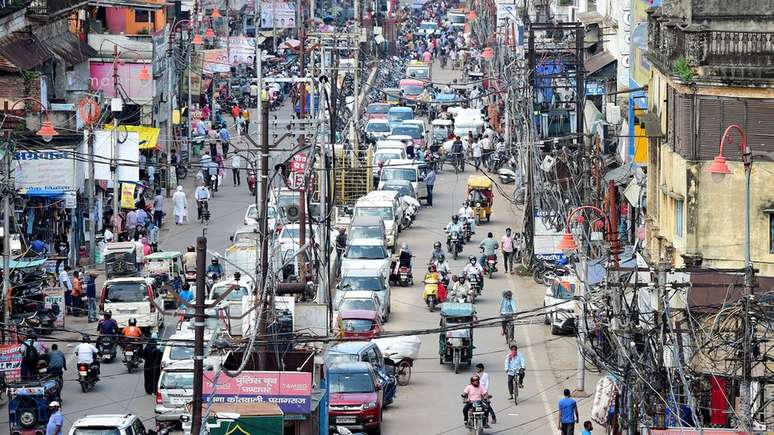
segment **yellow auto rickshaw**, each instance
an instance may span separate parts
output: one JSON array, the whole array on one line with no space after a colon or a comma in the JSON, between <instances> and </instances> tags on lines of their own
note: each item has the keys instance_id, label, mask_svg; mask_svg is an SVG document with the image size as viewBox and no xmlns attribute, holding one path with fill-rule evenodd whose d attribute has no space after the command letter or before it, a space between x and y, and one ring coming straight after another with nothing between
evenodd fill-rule
<instances>
[{"instance_id":1,"label":"yellow auto rickshaw","mask_svg":"<svg viewBox=\"0 0 774 435\"><path fill-rule=\"evenodd\" d=\"M478 225L485 219L489 223L492 212L492 206L494 198L493 191L493 184L492 180L485 176L477 175L472 175L468 177L467 186L467 198L474 210L474 215Z\"/></svg>"}]
</instances>

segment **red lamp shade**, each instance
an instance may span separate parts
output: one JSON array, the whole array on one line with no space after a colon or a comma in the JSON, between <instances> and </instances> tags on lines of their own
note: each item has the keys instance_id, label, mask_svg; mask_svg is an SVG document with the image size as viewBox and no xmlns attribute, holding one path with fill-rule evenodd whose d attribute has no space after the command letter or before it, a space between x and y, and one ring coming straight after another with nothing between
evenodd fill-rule
<instances>
[{"instance_id":1,"label":"red lamp shade","mask_svg":"<svg viewBox=\"0 0 774 435\"><path fill-rule=\"evenodd\" d=\"M600 231L604 229L605 223L605 222L601 220L598 220L593 223L593 226L596 231Z\"/></svg>"},{"instance_id":2,"label":"red lamp shade","mask_svg":"<svg viewBox=\"0 0 774 435\"><path fill-rule=\"evenodd\" d=\"M482 57L487 60L490 60L494 58L495 56L495 54L492 48L488 47L486 47L482 52Z\"/></svg>"},{"instance_id":3,"label":"red lamp shade","mask_svg":"<svg viewBox=\"0 0 774 435\"><path fill-rule=\"evenodd\" d=\"M52 137L59 134L54 128L50 121L46 120L42 124L40 129L36 133L37 135L42 137L45 141L50 141Z\"/></svg>"},{"instance_id":4,"label":"red lamp shade","mask_svg":"<svg viewBox=\"0 0 774 435\"><path fill-rule=\"evenodd\" d=\"M144 66L138 74L137 78L142 81L151 81L152 79L147 66Z\"/></svg>"},{"instance_id":5,"label":"red lamp shade","mask_svg":"<svg viewBox=\"0 0 774 435\"><path fill-rule=\"evenodd\" d=\"M580 224L584 224L585 222L585 217L581 215L579 215L575 217L575 221Z\"/></svg>"},{"instance_id":6,"label":"red lamp shade","mask_svg":"<svg viewBox=\"0 0 774 435\"><path fill-rule=\"evenodd\" d=\"M211 39L215 37L216 36L214 31L211 27L207 29L205 33L205 37Z\"/></svg>"},{"instance_id":7,"label":"red lamp shade","mask_svg":"<svg viewBox=\"0 0 774 435\"><path fill-rule=\"evenodd\" d=\"M577 249L577 245L572 234L568 231L565 231L559 244L558 248L563 251L571 251Z\"/></svg>"},{"instance_id":8,"label":"red lamp shade","mask_svg":"<svg viewBox=\"0 0 774 435\"><path fill-rule=\"evenodd\" d=\"M475 11L471 10L467 15L468 22L469 21L473 21L477 19L477 15Z\"/></svg>"},{"instance_id":9,"label":"red lamp shade","mask_svg":"<svg viewBox=\"0 0 774 435\"><path fill-rule=\"evenodd\" d=\"M707 172L714 174L722 175L731 174L732 172L728 166L726 162L727 161L725 157L721 155L717 155L714 159L711 165L707 168Z\"/></svg>"},{"instance_id":10,"label":"red lamp shade","mask_svg":"<svg viewBox=\"0 0 774 435\"><path fill-rule=\"evenodd\" d=\"M214 18L218 18L222 17L221 12L220 14L219 9L215 8L211 14L211 17Z\"/></svg>"},{"instance_id":11,"label":"red lamp shade","mask_svg":"<svg viewBox=\"0 0 774 435\"><path fill-rule=\"evenodd\" d=\"M198 46L204 45L203 44L203 40L201 36L197 33L193 38L192 40L192 44Z\"/></svg>"}]
</instances>

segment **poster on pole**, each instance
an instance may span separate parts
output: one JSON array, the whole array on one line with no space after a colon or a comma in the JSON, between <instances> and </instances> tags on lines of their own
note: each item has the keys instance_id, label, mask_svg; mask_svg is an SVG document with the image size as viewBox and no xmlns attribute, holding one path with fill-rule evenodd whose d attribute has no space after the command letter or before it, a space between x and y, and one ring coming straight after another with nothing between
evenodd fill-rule
<instances>
[{"instance_id":1,"label":"poster on pole","mask_svg":"<svg viewBox=\"0 0 774 435\"><path fill-rule=\"evenodd\" d=\"M295 28L296 24L296 6L294 2L264 1L261 4L261 28L265 29L276 28L280 29L289 28Z\"/></svg>"},{"instance_id":2,"label":"poster on pole","mask_svg":"<svg viewBox=\"0 0 774 435\"><path fill-rule=\"evenodd\" d=\"M135 209L134 193L136 186L134 183L121 183L121 193L120 202L121 208L126 209Z\"/></svg>"},{"instance_id":3,"label":"poster on pole","mask_svg":"<svg viewBox=\"0 0 774 435\"><path fill-rule=\"evenodd\" d=\"M54 326L60 328L65 326L65 306L64 287L44 287L43 292L45 297L44 301L45 307L51 309L57 315Z\"/></svg>"},{"instance_id":4,"label":"poster on pole","mask_svg":"<svg viewBox=\"0 0 774 435\"><path fill-rule=\"evenodd\" d=\"M12 344L4 344L0 345L0 372L4 373L6 382L18 381L21 377L22 345L17 343Z\"/></svg>"},{"instance_id":5,"label":"poster on pole","mask_svg":"<svg viewBox=\"0 0 774 435\"><path fill-rule=\"evenodd\" d=\"M229 53L228 51L229 62L231 65L242 64L249 66L254 66L255 62L255 38L248 38L241 36L236 37L230 37L229 42Z\"/></svg>"},{"instance_id":6,"label":"poster on pole","mask_svg":"<svg viewBox=\"0 0 774 435\"><path fill-rule=\"evenodd\" d=\"M230 72L230 66L228 62L227 49L225 48L219 48L217 49L204 50L204 60L203 71L207 73L225 73Z\"/></svg>"}]
</instances>

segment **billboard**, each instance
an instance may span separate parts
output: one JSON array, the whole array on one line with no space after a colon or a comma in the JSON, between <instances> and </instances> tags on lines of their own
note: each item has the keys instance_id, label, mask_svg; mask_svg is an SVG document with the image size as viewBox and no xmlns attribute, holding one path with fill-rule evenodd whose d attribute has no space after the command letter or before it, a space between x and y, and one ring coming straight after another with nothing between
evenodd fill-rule
<instances>
[{"instance_id":1,"label":"billboard","mask_svg":"<svg viewBox=\"0 0 774 435\"><path fill-rule=\"evenodd\" d=\"M228 51L229 64L233 65L240 64L245 64L249 66L254 66L255 60L255 39L238 36L236 37L230 37L229 42L229 53Z\"/></svg>"},{"instance_id":2,"label":"billboard","mask_svg":"<svg viewBox=\"0 0 774 435\"><path fill-rule=\"evenodd\" d=\"M14 169L16 177L16 188L30 193L51 194L77 190L76 179L75 162L72 149L66 150L61 149L55 150L20 151L14 154Z\"/></svg>"},{"instance_id":3,"label":"billboard","mask_svg":"<svg viewBox=\"0 0 774 435\"><path fill-rule=\"evenodd\" d=\"M217 49L203 50L204 58L203 71L209 73L225 73L230 72L230 65L228 61L227 48L219 48Z\"/></svg>"},{"instance_id":4,"label":"billboard","mask_svg":"<svg viewBox=\"0 0 774 435\"><path fill-rule=\"evenodd\" d=\"M261 28L265 29L274 28L294 28L296 24L296 6L294 2L279 2L275 1L269 2L264 0L261 4Z\"/></svg>"},{"instance_id":5,"label":"billboard","mask_svg":"<svg viewBox=\"0 0 774 435\"><path fill-rule=\"evenodd\" d=\"M142 81L138 77L143 68L152 69L152 65L145 63L137 63L119 62L117 66L117 70L119 81L119 85L129 98L139 102L144 103L152 101L153 95L153 81ZM98 62L92 61L89 66L90 70L90 89L93 91L102 91L105 97L114 97L113 62Z\"/></svg>"},{"instance_id":6,"label":"billboard","mask_svg":"<svg viewBox=\"0 0 774 435\"><path fill-rule=\"evenodd\" d=\"M244 371L234 378L222 374L218 376L211 372L204 373L203 392L203 400L215 403L244 403L267 402L276 403L285 414L309 414L311 410L311 373L303 372L248 371Z\"/></svg>"},{"instance_id":7,"label":"billboard","mask_svg":"<svg viewBox=\"0 0 774 435\"><path fill-rule=\"evenodd\" d=\"M22 344L0 344L0 372L4 373L6 382L11 382L19 380L21 375L22 349Z\"/></svg>"}]
</instances>

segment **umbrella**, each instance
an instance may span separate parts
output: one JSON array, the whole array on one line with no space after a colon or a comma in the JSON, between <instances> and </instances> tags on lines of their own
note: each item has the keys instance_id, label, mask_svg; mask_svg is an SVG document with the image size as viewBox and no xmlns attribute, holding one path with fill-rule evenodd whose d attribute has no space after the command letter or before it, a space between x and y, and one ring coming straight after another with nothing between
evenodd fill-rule
<instances>
[{"instance_id":1,"label":"umbrella","mask_svg":"<svg viewBox=\"0 0 774 435\"><path fill-rule=\"evenodd\" d=\"M283 49L295 49L299 48L301 44L299 40L293 39L288 39L282 43L278 46L278 48Z\"/></svg>"}]
</instances>

